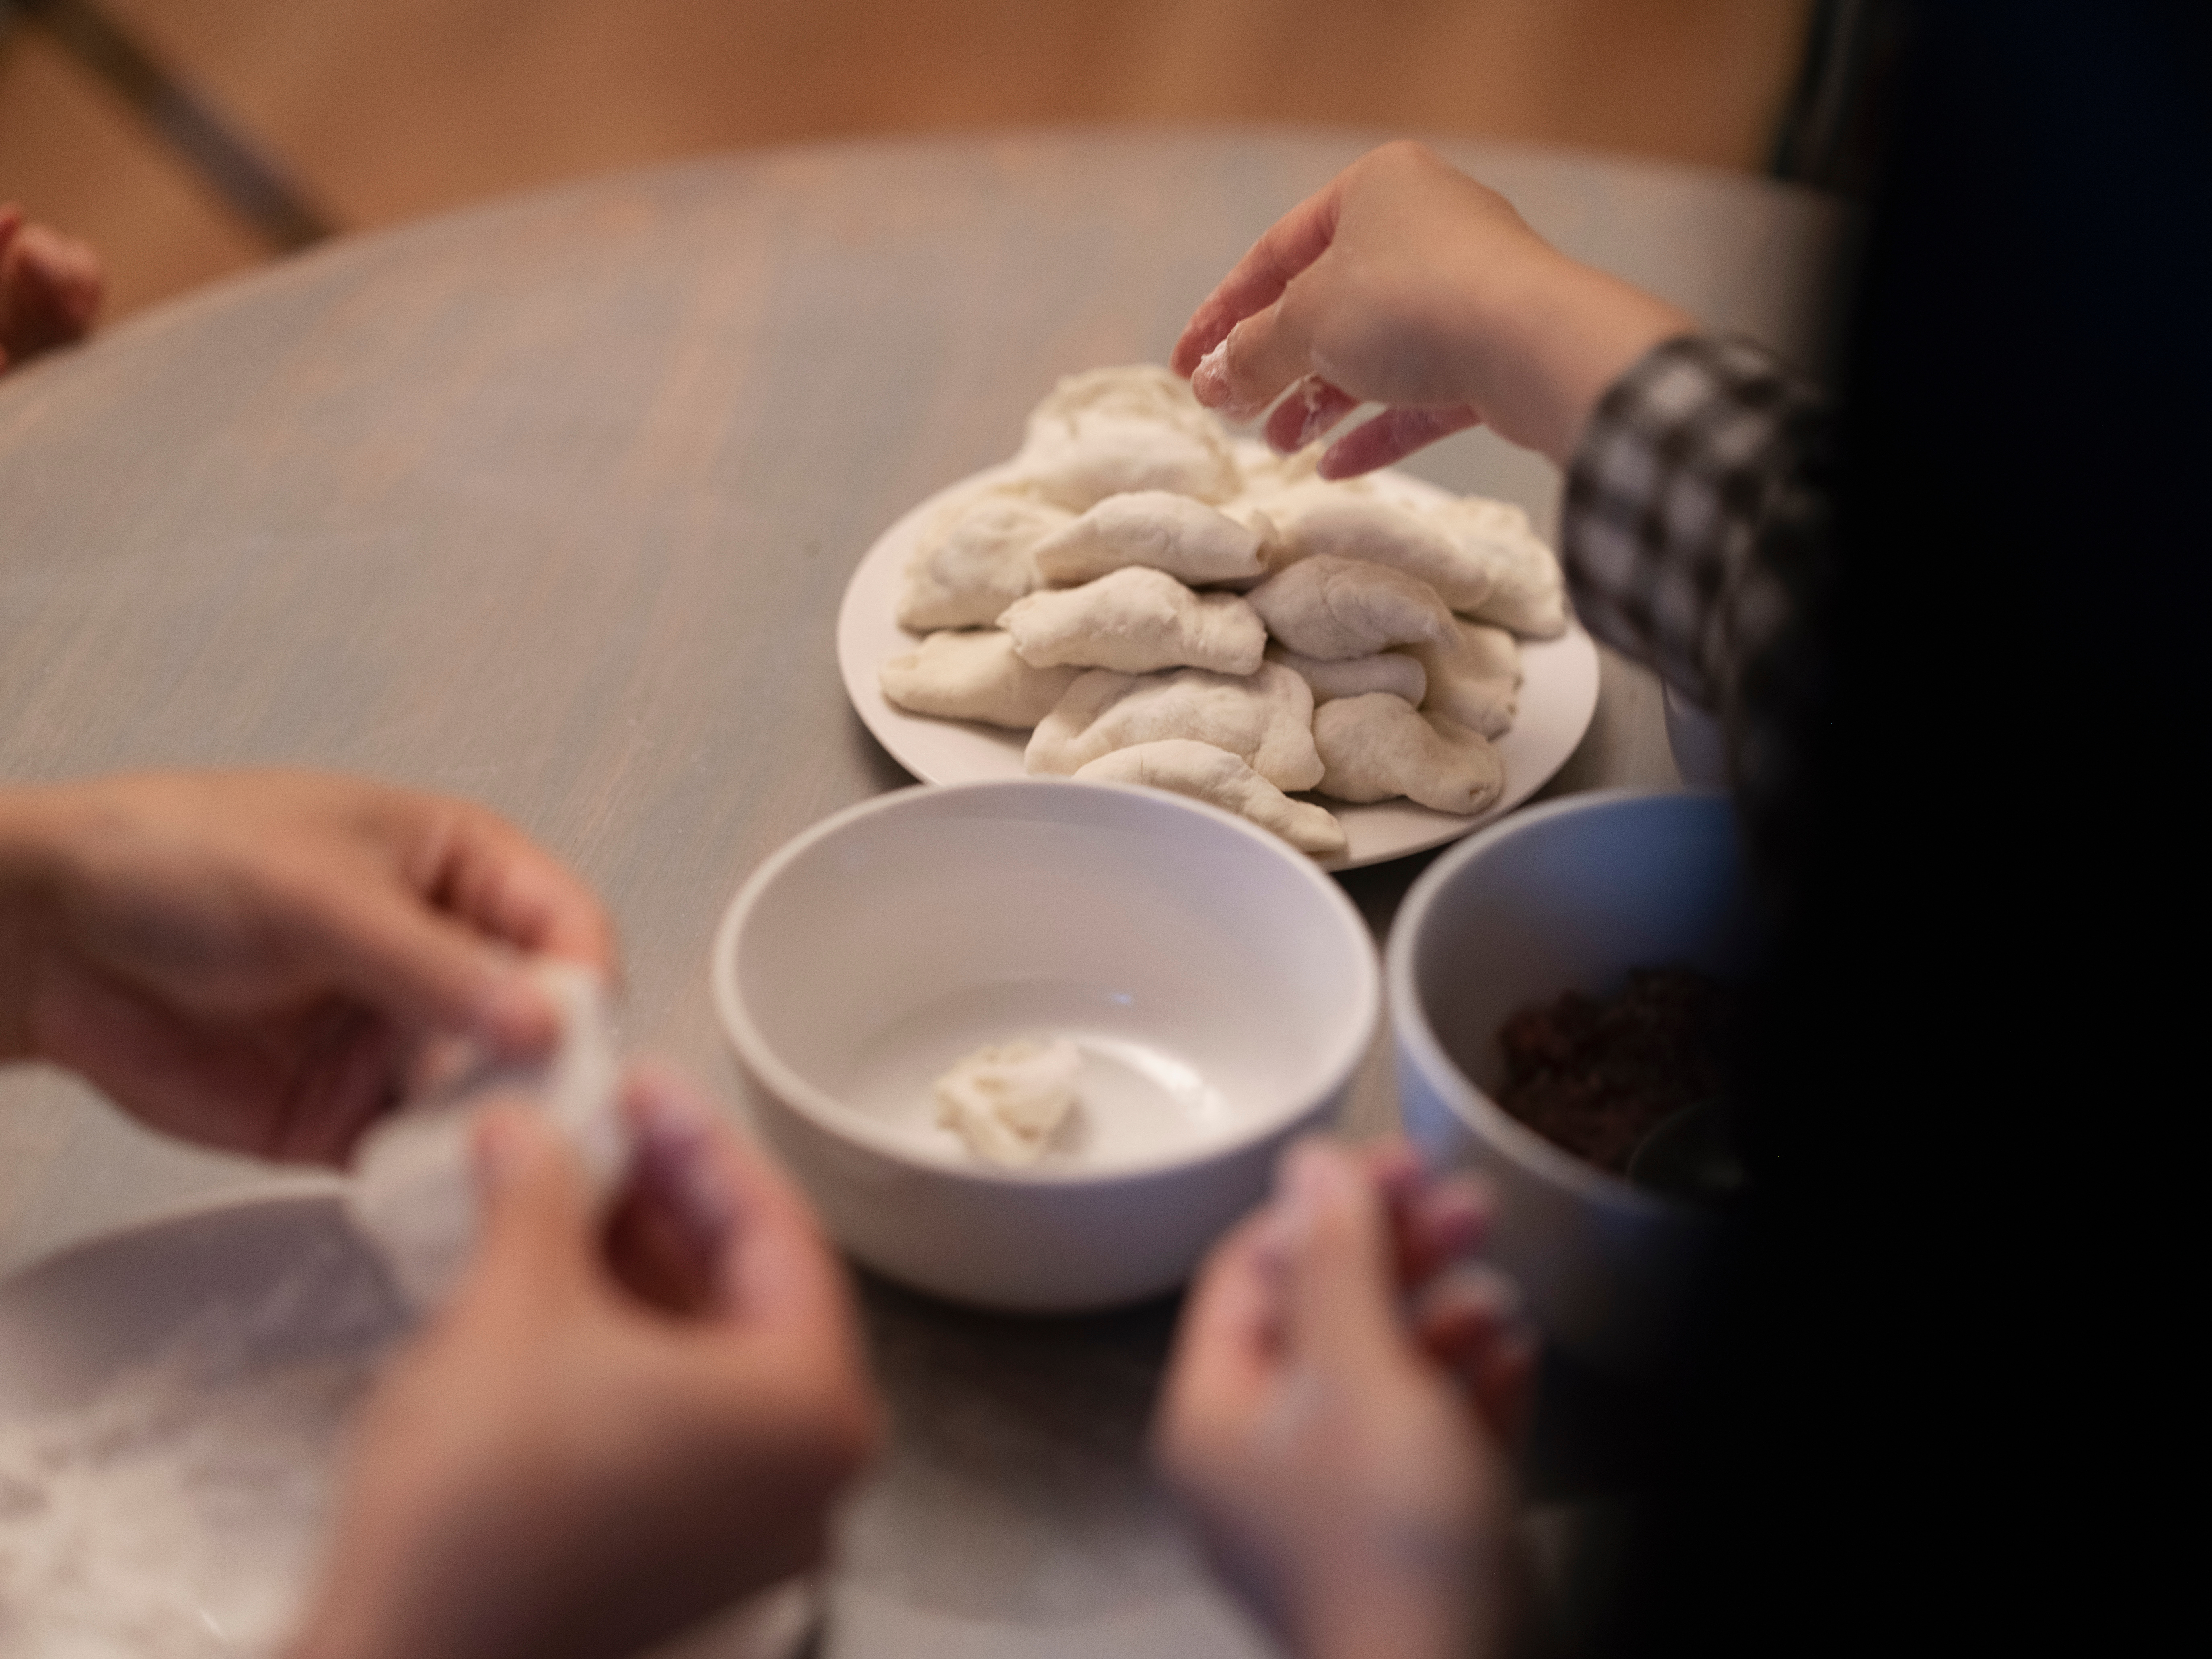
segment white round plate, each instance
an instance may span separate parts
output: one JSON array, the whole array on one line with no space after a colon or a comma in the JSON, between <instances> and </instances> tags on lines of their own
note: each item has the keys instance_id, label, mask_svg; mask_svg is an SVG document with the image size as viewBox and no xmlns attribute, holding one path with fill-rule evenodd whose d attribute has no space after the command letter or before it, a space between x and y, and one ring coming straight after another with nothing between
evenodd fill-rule
<instances>
[{"instance_id":1,"label":"white round plate","mask_svg":"<svg viewBox=\"0 0 2212 1659\"><path fill-rule=\"evenodd\" d=\"M881 662L914 649L921 638L896 622L896 602L908 559L921 526L944 502L1000 483L1013 470L1008 462L951 483L911 509L881 535L859 562L843 596L836 634L839 666L849 699L868 729L902 765L927 784L947 784L1023 778L1027 733L984 725L914 714L890 704L877 679ZM1345 856L1320 861L1326 869L1351 869L1423 851L1466 835L1521 805L1553 775L1571 755L1594 716L1600 684L1595 645L1571 619L1566 634L1553 641L1522 641L1524 679L1516 724L1496 744L1505 768L1505 788L1492 809L1471 817L1443 813L1402 799L1364 805L1321 800L1343 823L1349 844ZM1417 506L1449 498L1449 492L1403 473L1386 471L1370 476L1387 494Z\"/></svg>"}]
</instances>

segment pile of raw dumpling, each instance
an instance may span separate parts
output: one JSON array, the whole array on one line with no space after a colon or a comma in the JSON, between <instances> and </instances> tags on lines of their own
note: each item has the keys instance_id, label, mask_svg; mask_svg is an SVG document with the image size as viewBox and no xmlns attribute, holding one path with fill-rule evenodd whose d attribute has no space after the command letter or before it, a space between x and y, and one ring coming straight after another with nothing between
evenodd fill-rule
<instances>
[{"instance_id":1,"label":"pile of raw dumpling","mask_svg":"<svg viewBox=\"0 0 2212 1659\"><path fill-rule=\"evenodd\" d=\"M1164 787L1240 812L1318 857L1343 854L1346 833L1330 811L1291 795L1307 790L1352 804L1405 797L1444 812L1475 814L1496 800L1504 783L1495 739L1514 721L1522 671L1516 635L1551 638L1566 627L1558 561L1517 507L1475 496L1411 506L1367 480L1327 483L1314 473L1316 449L1285 459L1241 447L1164 367L1100 368L1062 380L1030 415L1024 443L1006 475L951 502L920 531L897 605L901 626L927 637L878 671L887 700L912 713L1034 730L1024 757L1028 772Z\"/></svg>"}]
</instances>

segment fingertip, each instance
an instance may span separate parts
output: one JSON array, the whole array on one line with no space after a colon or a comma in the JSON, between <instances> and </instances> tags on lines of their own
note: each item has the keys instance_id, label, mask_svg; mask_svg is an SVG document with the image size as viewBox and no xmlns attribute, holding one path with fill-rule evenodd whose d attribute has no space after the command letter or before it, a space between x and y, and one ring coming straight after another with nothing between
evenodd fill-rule
<instances>
[{"instance_id":1,"label":"fingertip","mask_svg":"<svg viewBox=\"0 0 2212 1659\"><path fill-rule=\"evenodd\" d=\"M547 991L530 976L520 959L499 963L489 969L484 987L478 992L477 1010L471 1024L503 1055L531 1059L548 1052L559 1040L562 1026L561 1011Z\"/></svg>"}]
</instances>

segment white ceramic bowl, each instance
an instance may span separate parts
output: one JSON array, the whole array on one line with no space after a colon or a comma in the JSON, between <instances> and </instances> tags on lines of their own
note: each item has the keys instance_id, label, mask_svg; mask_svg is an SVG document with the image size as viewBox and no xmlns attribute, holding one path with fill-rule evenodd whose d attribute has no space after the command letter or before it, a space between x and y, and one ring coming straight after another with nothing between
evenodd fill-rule
<instances>
[{"instance_id":1,"label":"white ceramic bowl","mask_svg":"<svg viewBox=\"0 0 2212 1659\"><path fill-rule=\"evenodd\" d=\"M1379 975L1368 929L1336 884L1283 842L1232 815L1151 789L1028 781L905 790L871 800L814 826L750 878L723 920L712 960L716 1009L744 1072L756 1121L847 1249L887 1276L944 1296L1006 1310L1070 1310L1128 1302L1178 1285L1219 1231L1261 1199L1280 1143L1330 1117L1344 1099L1379 1019ZM933 1119L933 1079L975 1047L1026 1035L1066 1035L1085 1050L1079 1121L1038 1166L1012 1170L982 1162Z\"/></svg>"},{"instance_id":2,"label":"white ceramic bowl","mask_svg":"<svg viewBox=\"0 0 2212 1659\"><path fill-rule=\"evenodd\" d=\"M1424 872L1399 913L1386 952L1401 1109L1407 1133L1431 1161L1481 1168L1500 1189L1493 1255L1516 1278L1545 1340L1577 1359L1625 1376L1660 1369L1718 1230L1708 1215L1642 1191L1547 1141L1494 1103L1504 1066L1496 1032L1511 1014L1572 989L1602 996L1620 990L1630 969L1686 963L1725 978L1741 973L1749 943L1741 906L1736 833L1727 796L1707 793L1607 792L1579 795L1531 809L1480 833Z\"/></svg>"}]
</instances>

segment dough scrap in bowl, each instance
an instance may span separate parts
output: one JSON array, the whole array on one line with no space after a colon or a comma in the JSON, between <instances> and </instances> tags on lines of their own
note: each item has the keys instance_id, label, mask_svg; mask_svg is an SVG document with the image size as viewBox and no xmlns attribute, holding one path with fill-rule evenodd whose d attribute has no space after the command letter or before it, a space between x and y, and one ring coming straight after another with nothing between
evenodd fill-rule
<instances>
[{"instance_id":1,"label":"dough scrap in bowl","mask_svg":"<svg viewBox=\"0 0 2212 1659\"><path fill-rule=\"evenodd\" d=\"M1265 659L1291 669L1307 681L1317 708L1328 702L1376 691L1389 692L1419 706L1427 691L1428 676L1423 662L1414 655L1394 651L1331 661L1307 657L1278 644L1269 644Z\"/></svg>"},{"instance_id":2,"label":"dough scrap in bowl","mask_svg":"<svg viewBox=\"0 0 2212 1659\"><path fill-rule=\"evenodd\" d=\"M1261 533L1202 501L1161 490L1146 490L1108 496L1040 543L1034 551L1038 569L1048 580L1057 583L1085 583L1126 566L1140 566L1163 571L1193 586L1264 576Z\"/></svg>"},{"instance_id":3,"label":"dough scrap in bowl","mask_svg":"<svg viewBox=\"0 0 2212 1659\"><path fill-rule=\"evenodd\" d=\"M1242 483L1226 434L1196 401L1187 384L1162 365L1132 365L1097 368L1063 378L1032 410L1014 465L1014 482L1023 489L1079 514L1111 495L1161 489L1216 504L1237 495Z\"/></svg>"},{"instance_id":4,"label":"dough scrap in bowl","mask_svg":"<svg viewBox=\"0 0 2212 1659\"><path fill-rule=\"evenodd\" d=\"M878 682L886 699L911 713L945 718L970 720L1012 729L1030 729L1054 707L1080 671L1073 667L1035 667L1020 659L1011 635L1000 629L942 630L929 635L915 651L886 660L878 669Z\"/></svg>"},{"instance_id":5,"label":"dough scrap in bowl","mask_svg":"<svg viewBox=\"0 0 2212 1659\"><path fill-rule=\"evenodd\" d=\"M1453 614L1431 586L1395 568L1364 560L1324 556L1301 560L1268 579L1248 596L1272 638L1299 654L1327 661L1376 654L1392 647L1425 641L1447 645L1456 637Z\"/></svg>"},{"instance_id":6,"label":"dough scrap in bowl","mask_svg":"<svg viewBox=\"0 0 2212 1659\"><path fill-rule=\"evenodd\" d=\"M1083 673L1033 733L1024 757L1030 774L1071 776L1086 763L1115 750L1169 738L1189 738L1237 755L1277 788L1289 792L1311 788L1321 781L1324 768L1314 743L1312 695L1303 679L1287 668L1264 663L1250 676L1235 678L1194 669L1140 677L1099 669Z\"/></svg>"},{"instance_id":7,"label":"dough scrap in bowl","mask_svg":"<svg viewBox=\"0 0 2212 1659\"><path fill-rule=\"evenodd\" d=\"M1018 600L998 620L1024 660L1039 668L1066 665L1139 673L1174 667L1196 667L1231 675L1249 675L1260 666L1267 645L1266 629L1250 604L1234 594L1197 593L1163 571L1133 564L1079 587L1042 591Z\"/></svg>"},{"instance_id":8,"label":"dough scrap in bowl","mask_svg":"<svg viewBox=\"0 0 2212 1659\"><path fill-rule=\"evenodd\" d=\"M1326 769L1320 792L1349 802L1364 804L1402 795L1435 810L1468 816L1483 811L1497 799L1504 786L1504 765L1495 748L1479 733L1449 720L1424 715L1403 699L1380 692L1333 702L1316 712L1314 737Z\"/></svg>"},{"instance_id":9,"label":"dough scrap in bowl","mask_svg":"<svg viewBox=\"0 0 2212 1659\"><path fill-rule=\"evenodd\" d=\"M1073 775L1078 781L1122 782L1163 789L1222 807L1246 817L1310 854L1327 858L1344 854L1348 842L1340 823L1323 807L1292 799L1234 754L1192 739L1166 739L1113 751L1084 765Z\"/></svg>"},{"instance_id":10,"label":"dough scrap in bowl","mask_svg":"<svg viewBox=\"0 0 2212 1659\"><path fill-rule=\"evenodd\" d=\"M1489 624L1462 620L1457 625L1458 641L1446 647L1424 641L1406 648L1427 672L1426 696L1408 698L1425 713L1439 715L1494 739L1510 729L1517 714L1518 690L1522 677L1519 647L1510 630Z\"/></svg>"},{"instance_id":11,"label":"dough scrap in bowl","mask_svg":"<svg viewBox=\"0 0 2212 1659\"><path fill-rule=\"evenodd\" d=\"M1040 540L1073 521L1073 515L1062 508L1020 495L991 491L953 503L922 531L907 567L896 613L900 625L916 632L988 625L1012 602L1045 585L1031 552Z\"/></svg>"}]
</instances>

